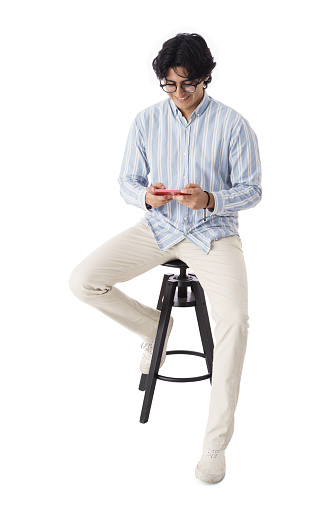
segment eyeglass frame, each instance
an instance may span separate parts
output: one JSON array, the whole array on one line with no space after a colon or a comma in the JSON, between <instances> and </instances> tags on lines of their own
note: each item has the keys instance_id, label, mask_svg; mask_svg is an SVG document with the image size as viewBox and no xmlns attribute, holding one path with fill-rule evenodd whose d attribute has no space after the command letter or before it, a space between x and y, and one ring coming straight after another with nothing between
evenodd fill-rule
<instances>
[{"instance_id":1,"label":"eyeglass frame","mask_svg":"<svg viewBox=\"0 0 334 517\"><path fill-rule=\"evenodd\" d=\"M199 82L198 82L195 84L189 83L191 84L181 84L181 89L187 93L195 93L197 87L203 80L204 79L200 79ZM191 86L195 87L195 90L192 92L190 92L186 90L183 88L185 86ZM169 86L174 86L175 88L175 90L170 92L166 92L166 90L162 90L166 93L175 93L173 92L177 91L177 86L175 83L174 85L170 84ZM161 82L159 86L163 89L168 84L161 84Z\"/></svg>"}]
</instances>

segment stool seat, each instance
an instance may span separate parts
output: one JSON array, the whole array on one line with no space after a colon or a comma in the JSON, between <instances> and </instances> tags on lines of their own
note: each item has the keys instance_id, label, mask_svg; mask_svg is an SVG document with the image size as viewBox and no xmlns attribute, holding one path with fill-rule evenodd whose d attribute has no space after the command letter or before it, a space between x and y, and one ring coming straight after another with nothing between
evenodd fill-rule
<instances>
[{"instance_id":1,"label":"stool seat","mask_svg":"<svg viewBox=\"0 0 334 517\"><path fill-rule=\"evenodd\" d=\"M175 259L162 264L160 265L165 266L179 268L188 268L188 266L186 263L181 260L177 259Z\"/></svg>"}]
</instances>

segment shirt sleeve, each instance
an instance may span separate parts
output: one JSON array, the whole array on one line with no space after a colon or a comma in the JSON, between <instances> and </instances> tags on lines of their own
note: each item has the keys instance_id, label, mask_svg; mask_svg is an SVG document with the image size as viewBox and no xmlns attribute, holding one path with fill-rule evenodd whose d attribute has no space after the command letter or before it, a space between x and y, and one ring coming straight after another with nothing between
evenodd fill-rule
<instances>
[{"instance_id":1,"label":"shirt sleeve","mask_svg":"<svg viewBox=\"0 0 334 517\"><path fill-rule=\"evenodd\" d=\"M229 149L229 165L228 167L230 188L211 193L214 195L215 205L211 215L217 214L221 215L225 213L243 210L256 206L260 201L262 197L262 191L261 184L262 176L257 137L247 121L241 117L232 131Z\"/></svg>"},{"instance_id":2,"label":"shirt sleeve","mask_svg":"<svg viewBox=\"0 0 334 517\"><path fill-rule=\"evenodd\" d=\"M126 145L120 173L118 181L120 186L120 194L126 203L133 205L146 211L151 208L150 205L146 205L145 200L146 192L146 188L149 184L148 176L150 171L145 148L145 143L142 131L138 122L137 116L130 129Z\"/></svg>"}]
</instances>

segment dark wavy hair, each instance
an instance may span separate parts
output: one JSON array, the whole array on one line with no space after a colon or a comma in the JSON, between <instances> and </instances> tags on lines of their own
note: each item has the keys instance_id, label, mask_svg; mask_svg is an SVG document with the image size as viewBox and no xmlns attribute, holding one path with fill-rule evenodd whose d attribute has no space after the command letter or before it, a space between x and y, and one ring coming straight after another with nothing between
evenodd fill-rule
<instances>
[{"instance_id":1,"label":"dark wavy hair","mask_svg":"<svg viewBox=\"0 0 334 517\"><path fill-rule=\"evenodd\" d=\"M179 33L174 37L168 40L163 44L162 48L152 63L153 68L157 76L160 81L166 77L169 67L174 70L178 67L182 67L186 69L188 73L187 79L191 80L208 78L203 84L205 89L212 79L211 73L216 65L216 64L204 38L198 34Z\"/></svg>"}]
</instances>

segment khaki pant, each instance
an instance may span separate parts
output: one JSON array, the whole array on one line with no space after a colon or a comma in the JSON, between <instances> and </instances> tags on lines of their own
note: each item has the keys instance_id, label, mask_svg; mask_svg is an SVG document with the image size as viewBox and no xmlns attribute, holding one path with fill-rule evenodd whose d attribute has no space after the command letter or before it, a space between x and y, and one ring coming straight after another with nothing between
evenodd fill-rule
<instances>
[{"instance_id":1,"label":"khaki pant","mask_svg":"<svg viewBox=\"0 0 334 517\"><path fill-rule=\"evenodd\" d=\"M88 256L72 273L69 281L71 290L82 301L98 309L146 341L153 341L156 334L160 312L153 308L146 306L131 298L118 289L115 285L129 280L167 261L177 259L184 261L195 274L200 282L211 305L211 315L215 323L214 334L214 350L213 371L209 415L204 440L204 447L217 450L226 448L233 434L234 416L238 398L240 382L248 334L248 298L247 277L240 237L236 235L225 237L212 243L208 256L186 238L166 251L160 250L146 221L142 220L134 226L117 235Z\"/></svg>"}]
</instances>

